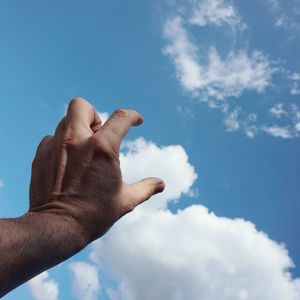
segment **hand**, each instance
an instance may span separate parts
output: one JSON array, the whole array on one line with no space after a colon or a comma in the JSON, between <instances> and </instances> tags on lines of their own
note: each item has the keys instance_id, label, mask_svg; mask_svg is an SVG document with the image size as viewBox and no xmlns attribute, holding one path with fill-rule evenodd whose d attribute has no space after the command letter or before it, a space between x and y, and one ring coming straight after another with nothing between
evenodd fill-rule
<instances>
[{"instance_id":1,"label":"hand","mask_svg":"<svg viewBox=\"0 0 300 300\"><path fill-rule=\"evenodd\" d=\"M85 99L77 98L71 101L66 115L57 126L54 136L46 136L39 145L32 167L32 175L30 189L30 213L47 215L47 222L57 222L59 215L59 220L68 224L68 228L82 235L86 244L101 236L120 218L127 213L132 211L135 207L155 194L163 191L164 187L163 180L156 178L147 178L134 184L128 185L122 181L119 158L120 144L130 127L139 125L144 121L138 112L131 110L116 110L103 126L97 112Z\"/></svg>"}]
</instances>

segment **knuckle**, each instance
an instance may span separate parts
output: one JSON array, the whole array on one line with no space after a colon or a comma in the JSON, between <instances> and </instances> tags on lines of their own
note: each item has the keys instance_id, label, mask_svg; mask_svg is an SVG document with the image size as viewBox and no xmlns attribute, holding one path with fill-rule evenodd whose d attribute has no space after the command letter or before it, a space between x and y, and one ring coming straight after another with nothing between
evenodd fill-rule
<instances>
[{"instance_id":1,"label":"knuckle","mask_svg":"<svg viewBox=\"0 0 300 300\"><path fill-rule=\"evenodd\" d=\"M56 136L59 132L60 133L65 131L66 123L66 116L64 116L57 126L55 132Z\"/></svg>"},{"instance_id":2,"label":"knuckle","mask_svg":"<svg viewBox=\"0 0 300 300\"><path fill-rule=\"evenodd\" d=\"M104 145L104 142L102 138L100 138L96 135L92 135L89 139L89 141L92 147L96 148L101 147Z\"/></svg>"},{"instance_id":3,"label":"knuckle","mask_svg":"<svg viewBox=\"0 0 300 300\"><path fill-rule=\"evenodd\" d=\"M113 116L119 118L127 118L129 122L133 125L141 125L139 124L143 123L143 118L140 113L134 110L119 109L114 111Z\"/></svg>"},{"instance_id":4,"label":"knuckle","mask_svg":"<svg viewBox=\"0 0 300 300\"><path fill-rule=\"evenodd\" d=\"M109 160L118 160L118 155L111 146L106 139L98 139L100 138L94 135L90 138L90 142L91 146L96 154L105 158Z\"/></svg>"},{"instance_id":5,"label":"knuckle","mask_svg":"<svg viewBox=\"0 0 300 300\"><path fill-rule=\"evenodd\" d=\"M77 146L76 139L71 135L65 135L62 139L61 144L63 148L68 149L72 149L76 147Z\"/></svg>"},{"instance_id":6,"label":"knuckle","mask_svg":"<svg viewBox=\"0 0 300 300\"><path fill-rule=\"evenodd\" d=\"M129 113L128 110L124 109L118 109L114 111L113 114L115 117L124 118L128 117Z\"/></svg>"},{"instance_id":7,"label":"knuckle","mask_svg":"<svg viewBox=\"0 0 300 300\"><path fill-rule=\"evenodd\" d=\"M47 158L51 152L52 147L51 144L53 137L54 136L48 135L44 137L39 144L36 151L35 156L32 163L32 167L35 169L43 160L47 159Z\"/></svg>"},{"instance_id":8,"label":"knuckle","mask_svg":"<svg viewBox=\"0 0 300 300\"><path fill-rule=\"evenodd\" d=\"M103 144L102 146L103 142L97 137L95 136L97 135L94 135L90 137L89 142L92 148L96 149L101 148L102 148Z\"/></svg>"},{"instance_id":9,"label":"knuckle","mask_svg":"<svg viewBox=\"0 0 300 300\"><path fill-rule=\"evenodd\" d=\"M53 136L51 135L48 135L44 136L40 143L40 144L44 144L50 142L48 141L52 140Z\"/></svg>"},{"instance_id":10,"label":"knuckle","mask_svg":"<svg viewBox=\"0 0 300 300\"><path fill-rule=\"evenodd\" d=\"M39 144L37 148L37 152L39 152L45 148L49 143L52 139L54 137L50 135L46 135L46 137L45 135Z\"/></svg>"}]
</instances>

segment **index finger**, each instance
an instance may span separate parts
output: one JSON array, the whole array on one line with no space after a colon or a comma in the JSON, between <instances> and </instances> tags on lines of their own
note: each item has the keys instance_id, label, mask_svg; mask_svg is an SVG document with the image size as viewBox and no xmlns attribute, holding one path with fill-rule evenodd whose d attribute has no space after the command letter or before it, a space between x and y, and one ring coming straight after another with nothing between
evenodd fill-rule
<instances>
[{"instance_id":1,"label":"index finger","mask_svg":"<svg viewBox=\"0 0 300 300\"><path fill-rule=\"evenodd\" d=\"M119 150L121 142L131 126L137 126L143 123L143 119L141 115L137 111L131 110L122 109L118 109L112 114L102 127L101 134L106 136L110 142L113 147L117 150Z\"/></svg>"}]
</instances>

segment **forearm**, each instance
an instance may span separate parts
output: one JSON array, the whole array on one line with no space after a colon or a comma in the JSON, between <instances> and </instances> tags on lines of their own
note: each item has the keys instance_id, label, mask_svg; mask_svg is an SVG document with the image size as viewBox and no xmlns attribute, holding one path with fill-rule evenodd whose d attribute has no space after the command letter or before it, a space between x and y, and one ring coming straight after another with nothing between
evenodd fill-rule
<instances>
[{"instance_id":1,"label":"forearm","mask_svg":"<svg viewBox=\"0 0 300 300\"><path fill-rule=\"evenodd\" d=\"M29 213L21 217L12 219L4 219L0 220L0 298L14 288L25 282L41 272L61 262L70 257L82 249L87 243L78 229L72 221L67 218L62 218L59 216L47 213Z\"/></svg>"}]
</instances>

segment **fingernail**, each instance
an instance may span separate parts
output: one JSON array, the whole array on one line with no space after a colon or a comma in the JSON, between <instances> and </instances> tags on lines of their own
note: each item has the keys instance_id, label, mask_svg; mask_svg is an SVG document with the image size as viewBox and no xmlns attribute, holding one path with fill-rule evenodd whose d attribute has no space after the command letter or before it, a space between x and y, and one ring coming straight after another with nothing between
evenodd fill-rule
<instances>
[{"instance_id":1,"label":"fingernail","mask_svg":"<svg viewBox=\"0 0 300 300\"><path fill-rule=\"evenodd\" d=\"M165 183L163 181L159 181L156 185L155 189L155 193L161 193L165 188Z\"/></svg>"},{"instance_id":2,"label":"fingernail","mask_svg":"<svg viewBox=\"0 0 300 300\"><path fill-rule=\"evenodd\" d=\"M143 118L140 118L137 123L137 126L141 125L144 121Z\"/></svg>"}]
</instances>

